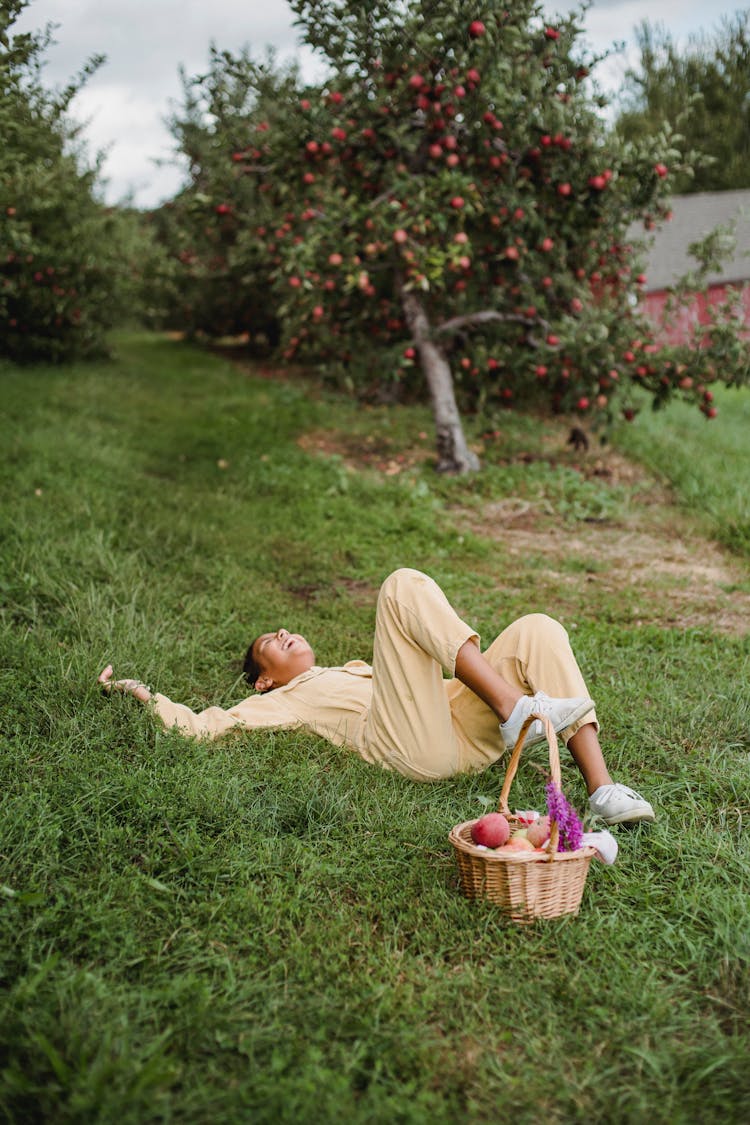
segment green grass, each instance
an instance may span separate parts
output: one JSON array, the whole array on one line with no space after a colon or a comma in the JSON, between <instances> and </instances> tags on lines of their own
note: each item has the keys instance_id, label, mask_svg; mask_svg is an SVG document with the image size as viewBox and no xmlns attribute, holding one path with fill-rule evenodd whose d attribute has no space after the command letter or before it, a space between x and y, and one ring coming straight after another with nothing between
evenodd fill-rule
<instances>
[{"instance_id":1,"label":"green grass","mask_svg":"<svg viewBox=\"0 0 750 1125\"><path fill-rule=\"evenodd\" d=\"M399 564L430 570L486 638L535 599L533 565L520 578L502 543L457 528L456 514L522 495L542 504L563 528L624 513L634 501L627 488L582 479L570 465L503 463L502 451L540 448L539 424L511 417L481 479L437 480L427 464L393 475L349 471L343 459L306 454L297 439L333 427L401 448L429 425L422 408L364 412L336 396L239 372L224 361L156 336L122 336L111 365L0 370L6 455L0 469L0 673L4 715L0 740L0 1120L16 1123L412 1122L744 1123L750 1102L750 981L748 801L750 643L704 630L638 628L619 606L577 620L576 647L605 725L604 746L614 772L649 795L660 815L654 827L619 831L620 857L614 867L592 864L579 916L520 928L459 895L447 832L500 794L501 770L420 787L310 737L278 733L231 738L210 748L158 729L130 699L102 700L93 683L106 659L195 707L239 698L238 659L254 632L285 622L313 637L322 663L371 654L374 591ZM512 794L519 807L540 804L540 774L522 766ZM563 780L573 801L583 804L583 785L566 760ZM693 466L710 451L694 442Z\"/></svg>"},{"instance_id":2,"label":"green grass","mask_svg":"<svg viewBox=\"0 0 750 1125\"><path fill-rule=\"evenodd\" d=\"M642 410L635 425L621 425L614 434L617 445L632 456L636 457L673 486L679 503L698 520L704 531L731 549L750 556L750 390L718 387L714 392L719 412L717 419L707 420L695 406L676 401L663 411Z\"/></svg>"}]
</instances>

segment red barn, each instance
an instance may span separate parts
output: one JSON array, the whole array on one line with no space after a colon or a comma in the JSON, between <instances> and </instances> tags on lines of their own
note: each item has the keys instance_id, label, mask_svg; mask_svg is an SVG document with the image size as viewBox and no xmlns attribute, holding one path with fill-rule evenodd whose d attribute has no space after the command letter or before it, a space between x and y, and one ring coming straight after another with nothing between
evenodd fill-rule
<instances>
[{"instance_id":1,"label":"red barn","mask_svg":"<svg viewBox=\"0 0 750 1125\"><path fill-rule=\"evenodd\" d=\"M707 323L707 308L722 302L732 289L741 289L747 325L750 331L750 280L750 190L699 193L674 197L672 201L673 218L652 236L649 246L642 309L660 329L659 338L672 343L688 342L694 325ZM734 224L735 251L719 270L709 274L706 295L701 294L668 325L663 326L663 313L671 285L698 265L687 248L719 227L726 227Z\"/></svg>"}]
</instances>

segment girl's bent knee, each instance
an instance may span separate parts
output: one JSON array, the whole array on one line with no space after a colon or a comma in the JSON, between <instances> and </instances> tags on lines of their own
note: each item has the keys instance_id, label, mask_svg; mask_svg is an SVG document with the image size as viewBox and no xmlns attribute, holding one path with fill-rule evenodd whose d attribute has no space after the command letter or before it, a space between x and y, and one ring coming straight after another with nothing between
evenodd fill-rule
<instances>
[{"instance_id":1,"label":"girl's bent knee","mask_svg":"<svg viewBox=\"0 0 750 1125\"><path fill-rule=\"evenodd\" d=\"M568 633L560 622L545 613L532 613L520 617L516 623L520 630L530 636L544 639L549 642L556 643L563 642L568 644Z\"/></svg>"},{"instance_id":2,"label":"girl's bent knee","mask_svg":"<svg viewBox=\"0 0 750 1125\"><path fill-rule=\"evenodd\" d=\"M412 568L399 568L391 573L382 583L378 597L379 602L387 598L397 596L399 590L410 588L417 584L425 584L433 581L422 572Z\"/></svg>"},{"instance_id":3,"label":"girl's bent knee","mask_svg":"<svg viewBox=\"0 0 750 1125\"><path fill-rule=\"evenodd\" d=\"M382 584L381 590L405 582L409 582L417 579L422 581L429 580L427 575L420 571L413 568L403 567L395 570L389 574Z\"/></svg>"}]
</instances>

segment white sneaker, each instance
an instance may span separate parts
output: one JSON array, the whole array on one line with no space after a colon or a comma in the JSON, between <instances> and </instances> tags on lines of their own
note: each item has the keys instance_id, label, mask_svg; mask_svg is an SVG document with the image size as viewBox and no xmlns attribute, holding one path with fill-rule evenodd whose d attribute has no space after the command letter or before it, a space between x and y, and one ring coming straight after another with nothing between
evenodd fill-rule
<instances>
[{"instance_id":1,"label":"white sneaker","mask_svg":"<svg viewBox=\"0 0 750 1125\"><path fill-rule=\"evenodd\" d=\"M591 699L583 697L560 699L552 698L540 691L532 696L522 696L517 702L510 716L505 722L500 724L500 732L506 748L510 751L514 747L523 724L530 715L535 714L543 716L550 720L556 733L566 729L595 707ZM543 724L539 721L532 723L524 743L526 747L546 740Z\"/></svg>"},{"instance_id":2,"label":"white sneaker","mask_svg":"<svg viewBox=\"0 0 750 1125\"><path fill-rule=\"evenodd\" d=\"M623 823L652 822L656 819L652 806L638 793L622 784L614 783L601 786L589 797L589 804L592 812L609 825Z\"/></svg>"}]
</instances>

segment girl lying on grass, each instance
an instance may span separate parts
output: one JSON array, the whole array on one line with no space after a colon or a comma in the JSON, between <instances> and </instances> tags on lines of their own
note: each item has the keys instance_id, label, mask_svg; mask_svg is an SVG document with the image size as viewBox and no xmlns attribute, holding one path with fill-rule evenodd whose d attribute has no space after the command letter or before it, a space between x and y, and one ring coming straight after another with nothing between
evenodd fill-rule
<instances>
[{"instance_id":1,"label":"girl lying on grass","mask_svg":"<svg viewBox=\"0 0 750 1125\"><path fill-rule=\"evenodd\" d=\"M313 651L306 639L283 628L257 636L247 652L243 673L257 693L227 710L212 706L198 714L134 679L114 680L111 664L98 676L105 689L122 691L151 706L163 723L188 735L212 739L237 728L259 730L304 729L357 752L367 761L422 782L487 768L513 747L524 722L531 714L547 717L566 744L588 787L590 809L608 825L655 820L652 806L632 789L611 780L598 739L599 724L563 625L543 614L528 614L508 626L482 654L478 634L457 615L436 583L420 571L404 568L393 572L381 586L377 604L372 667L357 659L335 668L316 666ZM546 740L542 722L533 723L525 745Z\"/></svg>"}]
</instances>

